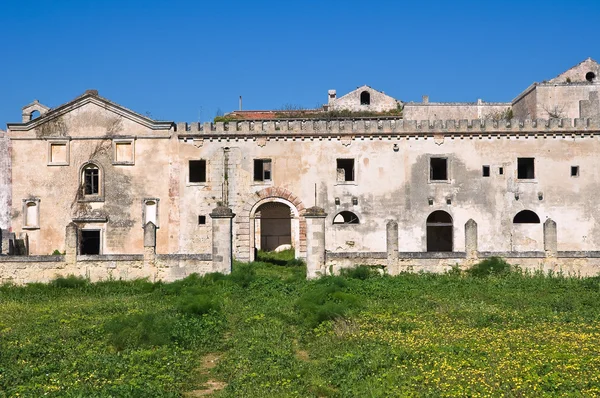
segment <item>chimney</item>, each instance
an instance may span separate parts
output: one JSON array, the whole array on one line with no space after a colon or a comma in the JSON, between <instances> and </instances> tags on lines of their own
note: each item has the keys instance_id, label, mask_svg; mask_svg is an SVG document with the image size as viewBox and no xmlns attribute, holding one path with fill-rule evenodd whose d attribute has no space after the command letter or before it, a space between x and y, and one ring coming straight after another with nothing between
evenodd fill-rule
<instances>
[{"instance_id":1,"label":"chimney","mask_svg":"<svg viewBox=\"0 0 600 398\"><path fill-rule=\"evenodd\" d=\"M423 94L422 99L423 104L428 104L429 102L429 97L428 95L424 95Z\"/></svg>"},{"instance_id":2,"label":"chimney","mask_svg":"<svg viewBox=\"0 0 600 398\"><path fill-rule=\"evenodd\" d=\"M328 104L331 104L336 98L336 90L328 90Z\"/></svg>"}]
</instances>

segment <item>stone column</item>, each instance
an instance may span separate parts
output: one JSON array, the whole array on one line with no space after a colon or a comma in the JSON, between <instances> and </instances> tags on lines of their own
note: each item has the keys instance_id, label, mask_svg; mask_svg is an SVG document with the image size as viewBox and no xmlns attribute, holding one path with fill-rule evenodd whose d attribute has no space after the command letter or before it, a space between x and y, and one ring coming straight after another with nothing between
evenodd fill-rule
<instances>
[{"instance_id":1,"label":"stone column","mask_svg":"<svg viewBox=\"0 0 600 398\"><path fill-rule=\"evenodd\" d=\"M77 248L78 226L74 222L70 222L67 226L65 230L65 260L68 265L75 265L76 262Z\"/></svg>"},{"instance_id":2,"label":"stone column","mask_svg":"<svg viewBox=\"0 0 600 398\"><path fill-rule=\"evenodd\" d=\"M155 265L156 245L156 225L149 220L144 227L144 267L148 266L152 267Z\"/></svg>"},{"instance_id":3,"label":"stone column","mask_svg":"<svg viewBox=\"0 0 600 398\"><path fill-rule=\"evenodd\" d=\"M308 208L305 213L306 225L307 264L307 278L310 279L325 275L325 218L327 215L322 208L314 206L315 207Z\"/></svg>"},{"instance_id":4,"label":"stone column","mask_svg":"<svg viewBox=\"0 0 600 398\"><path fill-rule=\"evenodd\" d=\"M389 220L386 225L386 236L387 258L387 265L388 273L394 275L398 273L397 265L398 265L399 252L398 231L398 223L394 220Z\"/></svg>"},{"instance_id":5,"label":"stone column","mask_svg":"<svg viewBox=\"0 0 600 398\"><path fill-rule=\"evenodd\" d=\"M212 256L213 272L219 272L225 274L230 274L232 267L232 220L235 215L230 208L223 206L218 206L209 214L212 219Z\"/></svg>"},{"instance_id":6,"label":"stone column","mask_svg":"<svg viewBox=\"0 0 600 398\"><path fill-rule=\"evenodd\" d=\"M549 218L544 222L543 227L544 250L547 257L557 257L557 227L556 222Z\"/></svg>"},{"instance_id":7,"label":"stone column","mask_svg":"<svg viewBox=\"0 0 600 398\"><path fill-rule=\"evenodd\" d=\"M467 259L478 259L478 228L477 224L473 219L469 219L465 224L465 250Z\"/></svg>"}]
</instances>

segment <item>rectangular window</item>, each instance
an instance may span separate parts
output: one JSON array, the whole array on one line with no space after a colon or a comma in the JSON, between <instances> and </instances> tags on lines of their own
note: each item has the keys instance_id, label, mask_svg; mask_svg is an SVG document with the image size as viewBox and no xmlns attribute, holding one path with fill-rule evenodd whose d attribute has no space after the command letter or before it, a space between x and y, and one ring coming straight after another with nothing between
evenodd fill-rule
<instances>
[{"instance_id":1,"label":"rectangular window","mask_svg":"<svg viewBox=\"0 0 600 398\"><path fill-rule=\"evenodd\" d=\"M113 139L113 164L122 165L134 165L134 139Z\"/></svg>"},{"instance_id":2,"label":"rectangular window","mask_svg":"<svg viewBox=\"0 0 600 398\"><path fill-rule=\"evenodd\" d=\"M48 165L69 165L69 152L68 141L50 141L48 149Z\"/></svg>"},{"instance_id":3,"label":"rectangular window","mask_svg":"<svg viewBox=\"0 0 600 398\"><path fill-rule=\"evenodd\" d=\"M535 179L534 164L534 158L517 158L518 163L517 178L520 179Z\"/></svg>"},{"instance_id":4,"label":"rectangular window","mask_svg":"<svg viewBox=\"0 0 600 398\"><path fill-rule=\"evenodd\" d=\"M498 171L499 173L499 175L503 175L504 169L503 171L503 167L499 167Z\"/></svg>"},{"instance_id":5,"label":"rectangular window","mask_svg":"<svg viewBox=\"0 0 600 398\"><path fill-rule=\"evenodd\" d=\"M571 177L578 177L579 175L579 166L571 166Z\"/></svg>"},{"instance_id":6,"label":"rectangular window","mask_svg":"<svg viewBox=\"0 0 600 398\"><path fill-rule=\"evenodd\" d=\"M432 157L430 160L430 181L447 181L448 179L447 158L439 158Z\"/></svg>"},{"instance_id":7,"label":"rectangular window","mask_svg":"<svg viewBox=\"0 0 600 398\"><path fill-rule=\"evenodd\" d=\"M81 230L80 241L80 255L100 255L100 230Z\"/></svg>"},{"instance_id":8,"label":"rectangular window","mask_svg":"<svg viewBox=\"0 0 600 398\"><path fill-rule=\"evenodd\" d=\"M337 181L342 182L355 181L354 163L354 159L337 159Z\"/></svg>"},{"instance_id":9,"label":"rectangular window","mask_svg":"<svg viewBox=\"0 0 600 398\"><path fill-rule=\"evenodd\" d=\"M206 182L206 160L189 160L189 183L202 183Z\"/></svg>"},{"instance_id":10,"label":"rectangular window","mask_svg":"<svg viewBox=\"0 0 600 398\"><path fill-rule=\"evenodd\" d=\"M254 159L254 181L270 181L272 178L272 164L271 159Z\"/></svg>"},{"instance_id":11,"label":"rectangular window","mask_svg":"<svg viewBox=\"0 0 600 398\"><path fill-rule=\"evenodd\" d=\"M206 224L206 216L204 215L199 215L198 218L198 223L199 225L203 225Z\"/></svg>"},{"instance_id":12,"label":"rectangular window","mask_svg":"<svg viewBox=\"0 0 600 398\"><path fill-rule=\"evenodd\" d=\"M84 195L99 195L99 169L94 167L87 167L84 171Z\"/></svg>"},{"instance_id":13,"label":"rectangular window","mask_svg":"<svg viewBox=\"0 0 600 398\"><path fill-rule=\"evenodd\" d=\"M485 177L489 177L490 175L490 166L488 165L484 165L482 168L482 176Z\"/></svg>"}]
</instances>

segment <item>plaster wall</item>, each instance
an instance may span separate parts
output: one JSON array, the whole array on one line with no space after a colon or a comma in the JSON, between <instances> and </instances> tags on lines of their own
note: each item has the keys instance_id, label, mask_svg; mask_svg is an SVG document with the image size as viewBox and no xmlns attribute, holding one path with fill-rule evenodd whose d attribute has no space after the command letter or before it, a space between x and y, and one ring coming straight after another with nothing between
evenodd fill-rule
<instances>
[{"instance_id":1,"label":"plaster wall","mask_svg":"<svg viewBox=\"0 0 600 398\"><path fill-rule=\"evenodd\" d=\"M0 229L7 231L11 225L10 220L11 194L11 174L10 151L10 142L5 132L0 129Z\"/></svg>"}]
</instances>

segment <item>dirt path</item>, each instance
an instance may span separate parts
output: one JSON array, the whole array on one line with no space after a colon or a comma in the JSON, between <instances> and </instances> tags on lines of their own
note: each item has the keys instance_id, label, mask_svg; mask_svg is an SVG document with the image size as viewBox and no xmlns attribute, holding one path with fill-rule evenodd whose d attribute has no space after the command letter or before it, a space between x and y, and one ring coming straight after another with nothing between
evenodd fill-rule
<instances>
[{"instance_id":1,"label":"dirt path","mask_svg":"<svg viewBox=\"0 0 600 398\"><path fill-rule=\"evenodd\" d=\"M216 392L225 388L227 384L221 381L217 381L210 378L210 370L214 368L217 364L220 359L220 353L209 353L203 357L201 365L198 370L200 375L208 377L208 380L203 383L206 388L191 391L183 394L186 397L200 397L209 396Z\"/></svg>"}]
</instances>

